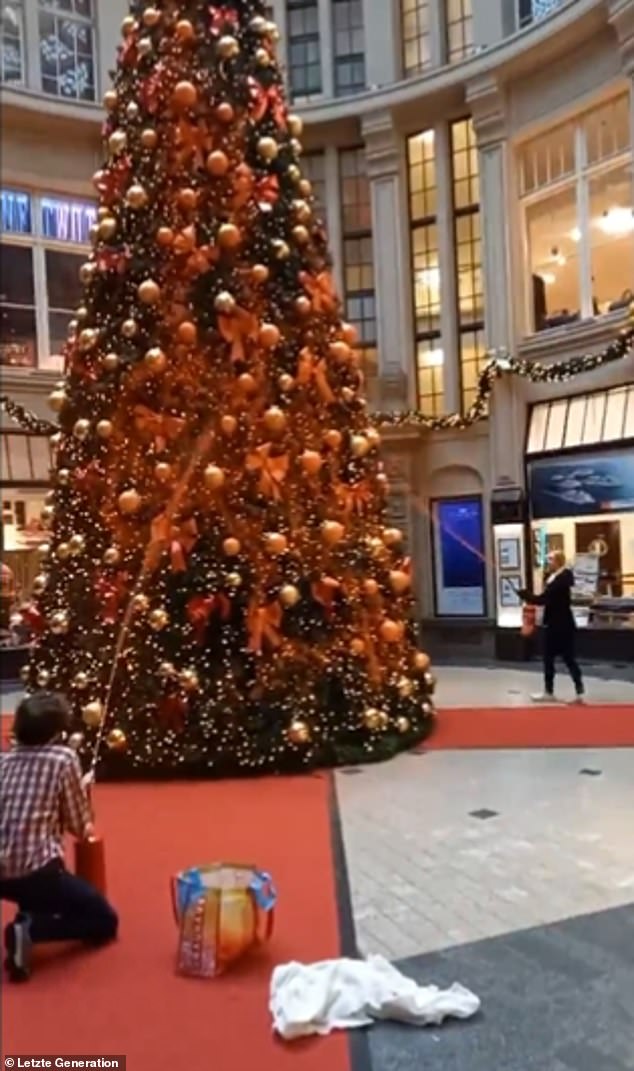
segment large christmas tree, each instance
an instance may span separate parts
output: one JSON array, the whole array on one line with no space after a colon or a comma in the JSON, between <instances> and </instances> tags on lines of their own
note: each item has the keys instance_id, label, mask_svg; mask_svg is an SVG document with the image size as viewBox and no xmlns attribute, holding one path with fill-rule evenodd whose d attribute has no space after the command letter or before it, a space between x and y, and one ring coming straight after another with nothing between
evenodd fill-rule
<instances>
[{"instance_id":1,"label":"large christmas tree","mask_svg":"<svg viewBox=\"0 0 634 1071\"><path fill-rule=\"evenodd\" d=\"M81 269L85 297L70 330L66 377L50 398L60 418L54 492L46 512L53 531L37 587L43 631L28 671L28 686L59 689L71 696L85 756L103 735L106 766L117 773L225 775L379 759L411 746L429 731L433 718L429 659L416 645L409 565L398 529L383 526L387 485L379 457L380 438L365 407L354 329L343 320L332 286L324 229L314 216L310 184L301 173L300 118L288 113L275 48L277 32L260 0L211 6L207 0L135 1L126 20L113 88L106 93L105 162L94 178L100 204L91 257Z\"/></svg>"}]
</instances>

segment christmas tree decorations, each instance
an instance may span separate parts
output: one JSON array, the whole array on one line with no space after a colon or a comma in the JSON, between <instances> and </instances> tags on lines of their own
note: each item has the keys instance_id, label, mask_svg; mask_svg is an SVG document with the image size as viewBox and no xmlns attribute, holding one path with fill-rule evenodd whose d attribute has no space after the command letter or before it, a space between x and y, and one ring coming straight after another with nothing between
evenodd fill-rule
<instances>
[{"instance_id":1,"label":"christmas tree decorations","mask_svg":"<svg viewBox=\"0 0 634 1071\"><path fill-rule=\"evenodd\" d=\"M379 432L367 415L352 326L343 321L331 278L324 236L301 165L301 121L287 111L274 45L277 33L260 0L238 0L230 6L193 0L134 1L124 24L114 85L105 96L104 163L94 178L100 205L91 255L81 270L83 297L65 355L67 375L50 396L56 415L54 500L50 507L50 553L41 565L37 596L43 631L27 681L65 692L74 706L77 749L115 775L202 776L249 774L379 760L419 742L433 727L433 707L429 660L416 646L410 565L401 531L386 526Z\"/></svg>"}]
</instances>

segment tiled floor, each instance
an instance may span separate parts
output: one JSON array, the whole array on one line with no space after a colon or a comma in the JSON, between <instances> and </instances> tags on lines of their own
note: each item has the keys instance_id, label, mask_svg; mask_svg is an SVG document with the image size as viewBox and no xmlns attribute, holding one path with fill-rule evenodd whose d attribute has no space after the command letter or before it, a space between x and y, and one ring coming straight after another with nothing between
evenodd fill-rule
<instances>
[{"instance_id":1,"label":"tiled floor","mask_svg":"<svg viewBox=\"0 0 634 1071\"><path fill-rule=\"evenodd\" d=\"M526 706L532 693L541 692L543 685L539 665L536 663L527 668L511 667L438 667L436 673L438 681L437 698L438 706L467 708L476 707ZM634 672L629 680L621 678L627 675L614 670L614 677L604 676L605 668L599 677L591 668L587 670L586 681L588 701L603 704L622 704L631 702L634 709ZM573 692L573 687L566 673L562 673L556 680L557 691L562 698L570 697Z\"/></svg>"}]
</instances>

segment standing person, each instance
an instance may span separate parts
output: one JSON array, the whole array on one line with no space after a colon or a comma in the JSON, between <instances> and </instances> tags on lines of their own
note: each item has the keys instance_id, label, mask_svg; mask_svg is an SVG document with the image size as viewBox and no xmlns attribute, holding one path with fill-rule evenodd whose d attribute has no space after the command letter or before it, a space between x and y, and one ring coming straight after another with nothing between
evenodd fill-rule
<instances>
[{"instance_id":1,"label":"standing person","mask_svg":"<svg viewBox=\"0 0 634 1071\"><path fill-rule=\"evenodd\" d=\"M17 708L14 725L15 747L0 757L0 899L18 904L16 919L5 928L6 967L12 981L25 981L30 977L32 945L38 943L77 940L89 943L105 943L115 938L118 926L117 915L101 894L89 884L67 871L64 864L63 835L68 831L81 840L93 835L91 811L77 754L60 742L69 722L68 706L61 696L41 691L23 700Z\"/></svg>"},{"instance_id":2,"label":"standing person","mask_svg":"<svg viewBox=\"0 0 634 1071\"><path fill-rule=\"evenodd\" d=\"M576 659L576 625L571 604L571 594L574 583L574 573L567 566L565 556L560 550L549 556L550 570L542 595L531 595L525 589L518 592L525 603L543 607L543 656L544 692L530 697L536 702L554 699L555 661L560 656L569 672L575 686L575 698L572 702L583 703L585 690L581 670Z\"/></svg>"}]
</instances>

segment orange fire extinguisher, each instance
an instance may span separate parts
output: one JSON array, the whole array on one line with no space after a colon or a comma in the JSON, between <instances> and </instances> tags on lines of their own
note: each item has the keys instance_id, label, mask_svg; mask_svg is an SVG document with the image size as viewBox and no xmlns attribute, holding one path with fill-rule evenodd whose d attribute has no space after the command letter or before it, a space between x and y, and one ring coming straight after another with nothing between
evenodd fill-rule
<instances>
[{"instance_id":1,"label":"orange fire extinguisher","mask_svg":"<svg viewBox=\"0 0 634 1071\"><path fill-rule=\"evenodd\" d=\"M527 604L522 607L522 614L521 635L525 637L529 637L533 635L536 630L537 624L537 610L536 606Z\"/></svg>"},{"instance_id":2,"label":"orange fire extinguisher","mask_svg":"<svg viewBox=\"0 0 634 1071\"><path fill-rule=\"evenodd\" d=\"M74 852L75 874L96 888L102 895L106 895L106 880L105 845L102 837L94 834L86 838L75 842ZM92 807L92 798L89 790L89 797Z\"/></svg>"}]
</instances>

